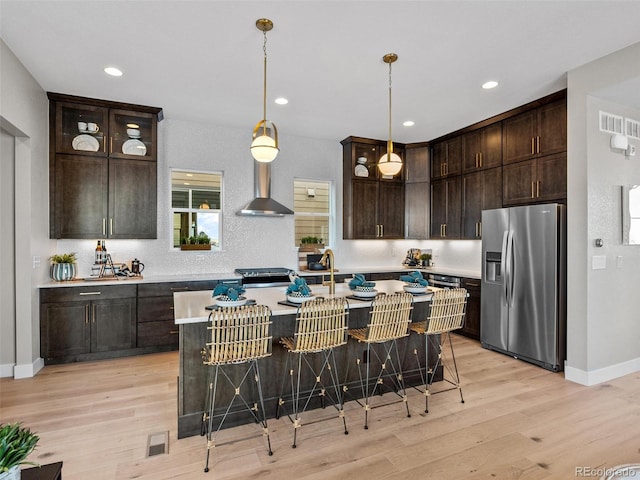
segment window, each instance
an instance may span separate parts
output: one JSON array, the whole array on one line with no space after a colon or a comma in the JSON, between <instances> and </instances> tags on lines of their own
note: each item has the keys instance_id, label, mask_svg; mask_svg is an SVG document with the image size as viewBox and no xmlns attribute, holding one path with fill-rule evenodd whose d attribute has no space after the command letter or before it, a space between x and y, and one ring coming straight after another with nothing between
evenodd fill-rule
<instances>
[{"instance_id":1,"label":"window","mask_svg":"<svg viewBox=\"0 0 640 480\"><path fill-rule=\"evenodd\" d=\"M220 223L222 216L222 173L208 173L173 170L171 174L172 216L172 244L173 248L179 248L181 243L189 243L189 239L203 233L208 236L213 249L219 249L221 245L221 232Z\"/></svg>"},{"instance_id":2,"label":"window","mask_svg":"<svg viewBox=\"0 0 640 480\"><path fill-rule=\"evenodd\" d=\"M299 245L303 237L316 237L321 243L330 244L333 232L333 225L331 191L331 182L325 181L295 179L294 182L294 211L295 233L295 244Z\"/></svg>"}]
</instances>

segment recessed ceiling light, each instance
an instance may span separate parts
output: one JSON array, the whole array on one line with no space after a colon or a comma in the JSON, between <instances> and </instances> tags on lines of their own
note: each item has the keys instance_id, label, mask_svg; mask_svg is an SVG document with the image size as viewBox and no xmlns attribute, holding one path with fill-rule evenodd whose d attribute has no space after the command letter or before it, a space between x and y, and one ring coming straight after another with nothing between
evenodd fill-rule
<instances>
[{"instance_id":1,"label":"recessed ceiling light","mask_svg":"<svg viewBox=\"0 0 640 480\"><path fill-rule=\"evenodd\" d=\"M286 98L280 97L275 99L275 103L280 105L284 105L288 104L288 100Z\"/></svg>"},{"instance_id":2,"label":"recessed ceiling light","mask_svg":"<svg viewBox=\"0 0 640 480\"><path fill-rule=\"evenodd\" d=\"M498 82L496 81L486 81L482 86L483 89L490 89L494 88L498 86Z\"/></svg>"},{"instance_id":3,"label":"recessed ceiling light","mask_svg":"<svg viewBox=\"0 0 640 480\"><path fill-rule=\"evenodd\" d=\"M111 66L104 68L105 73L106 73L112 76L116 76L118 77L123 75L123 72L119 69L115 67Z\"/></svg>"},{"instance_id":4,"label":"recessed ceiling light","mask_svg":"<svg viewBox=\"0 0 640 480\"><path fill-rule=\"evenodd\" d=\"M415 124L415 122L410 120L403 122L403 126L408 127L414 126Z\"/></svg>"}]
</instances>

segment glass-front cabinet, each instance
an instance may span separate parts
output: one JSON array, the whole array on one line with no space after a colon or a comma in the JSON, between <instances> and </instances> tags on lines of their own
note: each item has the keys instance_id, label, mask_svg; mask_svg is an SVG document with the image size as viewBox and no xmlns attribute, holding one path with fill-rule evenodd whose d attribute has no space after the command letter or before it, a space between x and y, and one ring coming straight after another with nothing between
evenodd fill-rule
<instances>
[{"instance_id":1,"label":"glass-front cabinet","mask_svg":"<svg viewBox=\"0 0 640 480\"><path fill-rule=\"evenodd\" d=\"M50 238L96 239L105 238L140 239L157 237L157 123L162 117L162 109L66 95L49 92L48 96L50 101Z\"/></svg>"}]
</instances>

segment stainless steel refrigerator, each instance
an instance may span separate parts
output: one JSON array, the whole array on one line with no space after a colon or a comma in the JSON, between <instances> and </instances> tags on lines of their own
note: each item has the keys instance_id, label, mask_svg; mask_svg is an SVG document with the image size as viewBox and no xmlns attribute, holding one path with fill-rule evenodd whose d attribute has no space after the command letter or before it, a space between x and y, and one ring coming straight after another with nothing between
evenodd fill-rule
<instances>
[{"instance_id":1,"label":"stainless steel refrigerator","mask_svg":"<svg viewBox=\"0 0 640 480\"><path fill-rule=\"evenodd\" d=\"M504 353L538 365L553 371L563 370L566 347L566 226L565 206L557 204L535 205L482 211L482 273L481 308L481 342L483 347Z\"/></svg>"}]
</instances>

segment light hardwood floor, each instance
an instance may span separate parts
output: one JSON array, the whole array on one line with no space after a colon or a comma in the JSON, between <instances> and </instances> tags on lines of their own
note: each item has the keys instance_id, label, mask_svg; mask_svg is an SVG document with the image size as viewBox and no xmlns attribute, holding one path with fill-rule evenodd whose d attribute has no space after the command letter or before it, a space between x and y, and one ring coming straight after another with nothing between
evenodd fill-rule
<instances>
[{"instance_id":1,"label":"light hardwood floor","mask_svg":"<svg viewBox=\"0 0 640 480\"><path fill-rule=\"evenodd\" d=\"M30 459L44 464L64 460L63 476L64 480L160 479L325 479L329 478L380 479L545 479L599 478L598 469L640 462L640 372L589 388L566 381L563 376L481 348L477 342L455 335L455 345L466 404L461 404L456 390L431 397L429 414L424 414L424 397L413 389L408 393L412 418L407 418L400 403L372 410L369 430L363 430L363 411L354 401L346 405L349 435L344 435L339 420L309 423L316 412L303 418L304 427L298 433L298 449L291 449L292 429L286 417L268 422L275 455L269 457L254 424L223 431L216 439L220 441L251 435L249 439L221 445L213 450L210 473L203 473L206 440L199 436L176 440L178 356L176 352L105 361L45 367L35 378L19 380L0 379L0 422L21 421L41 435L39 446ZM146 458L148 435L169 430L169 453Z\"/></svg>"}]
</instances>

